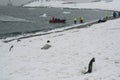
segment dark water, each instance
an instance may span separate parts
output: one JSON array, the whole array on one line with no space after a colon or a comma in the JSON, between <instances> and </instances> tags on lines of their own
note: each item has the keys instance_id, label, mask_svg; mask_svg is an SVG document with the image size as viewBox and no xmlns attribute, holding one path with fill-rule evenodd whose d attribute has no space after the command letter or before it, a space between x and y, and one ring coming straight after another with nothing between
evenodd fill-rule
<instances>
[{"instance_id":1,"label":"dark water","mask_svg":"<svg viewBox=\"0 0 120 80\"><path fill-rule=\"evenodd\" d=\"M38 32L44 31L48 31L54 29L63 27L68 26L73 24L73 18L77 16L79 21L79 17L82 16L84 17L86 23L87 22L93 20L99 19L105 17L107 15L111 15L112 12L108 11L91 10L75 9L67 9L51 8L29 8L7 7L0 7L0 38L12 37L13 36L24 34ZM65 24L51 24L50 25L49 20L51 16L54 16L58 18L63 18L67 20ZM11 18L11 17L15 19L14 20L12 19ZM21 20L19 22L19 19L23 19ZM6 21L1 21L3 20L8 20ZM44 16L41 15L45 14L44 15ZM7 15L7 19L6 17Z\"/></svg>"}]
</instances>

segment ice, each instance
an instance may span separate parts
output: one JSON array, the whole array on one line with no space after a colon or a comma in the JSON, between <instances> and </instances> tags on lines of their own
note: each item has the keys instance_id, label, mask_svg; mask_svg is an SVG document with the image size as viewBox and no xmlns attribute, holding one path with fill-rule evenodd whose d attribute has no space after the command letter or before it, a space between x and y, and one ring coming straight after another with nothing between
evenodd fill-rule
<instances>
[{"instance_id":1,"label":"ice","mask_svg":"<svg viewBox=\"0 0 120 80\"><path fill-rule=\"evenodd\" d=\"M64 10L63 14L70 14L72 12L65 12Z\"/></svg>"},{"instance_id":2,"label":"ice","mask_svg":"<svg viewBox=\"0 0 120 80\"><path fill-rule=\"evenodd\" d=\"M4 15L0 15L0 21L5 22L31 22L28 20L24 19L11 16Z\"/></svg>"},{"instance_id":3,"label":"ice","mask_svg":"<svg viewBox=\"0 0 120 80\"><path fill-rule=\"evenodd\" d=\"M47 14L45 13L40 16L41 17L47 17Z\"/></svg>"}]
</instances>

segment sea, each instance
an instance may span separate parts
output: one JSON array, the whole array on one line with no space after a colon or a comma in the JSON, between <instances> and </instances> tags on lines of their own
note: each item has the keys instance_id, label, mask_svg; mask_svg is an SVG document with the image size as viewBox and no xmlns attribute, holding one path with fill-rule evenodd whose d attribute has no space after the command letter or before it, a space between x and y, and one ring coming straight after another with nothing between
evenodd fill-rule
<instances>
[{"instance_id":1,"label":"sea","mask_svg":"<svg viewBox=\"0 0 120 80\"><path fill-rule=\"evenodd\" d=\"M47 32L51 30L62 28L75 24L74 23L73 21L75 16L76 18L77 16L78 20L77 24L79 23L79 19L81 16L84 17L84 22L87 22L98 19L101 19L106 16L110 16L112 13L112 11L97 10L85 9L77 9L61 8L32 8L16 7L1 6L0 9L0 39L11 37L13 37L25 34L34 34L38 32ZM51 16L55 16L53 17L61 19L66 19L66 23L49 23Z\"/></svg>"}]
</instances>

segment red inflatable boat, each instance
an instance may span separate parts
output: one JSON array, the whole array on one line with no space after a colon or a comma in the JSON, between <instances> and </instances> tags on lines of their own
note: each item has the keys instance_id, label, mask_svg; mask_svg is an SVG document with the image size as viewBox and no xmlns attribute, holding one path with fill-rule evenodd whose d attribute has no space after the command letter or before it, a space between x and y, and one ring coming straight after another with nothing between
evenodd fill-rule
<instances>
[{"instance_id":1,"label":"red inflatable boat","mask_svg":"<svg viewBox=\"0 0 120 80\"><path fill-rule=\"evenodd\" d=\"M49 22L50 23L65 23L67 21L64 19L52 18L54 19L50 19Z\"/></svg>"}]
</instances>

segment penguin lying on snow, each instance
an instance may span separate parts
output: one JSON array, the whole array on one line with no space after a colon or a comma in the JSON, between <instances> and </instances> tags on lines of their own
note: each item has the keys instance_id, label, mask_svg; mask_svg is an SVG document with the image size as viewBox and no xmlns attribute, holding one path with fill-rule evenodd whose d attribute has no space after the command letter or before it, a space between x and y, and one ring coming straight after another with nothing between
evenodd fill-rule
<instances>
[{"instance_id":1,"label":"penguin lying on snow","mask_svg":"<svg viewBox=\"0 0 120 80\"><path fill-rule=\"evenodd\" d=\"M50 42L51 41L47 40L47 44L44 45L41 49L47 50L48 49L52 46L49 44Z\"/></svg>"}]
</instances>

